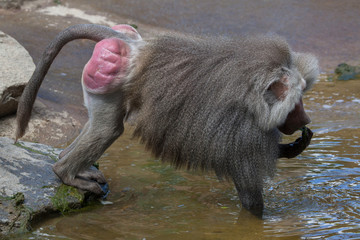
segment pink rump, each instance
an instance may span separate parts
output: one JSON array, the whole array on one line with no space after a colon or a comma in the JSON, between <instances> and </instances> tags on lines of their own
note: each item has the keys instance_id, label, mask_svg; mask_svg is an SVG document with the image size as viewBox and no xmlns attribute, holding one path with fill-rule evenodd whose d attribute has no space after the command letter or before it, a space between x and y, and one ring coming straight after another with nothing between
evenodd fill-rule
<instances>
[{"instance_id":1,"label":"pink rump","mask_svg":"<svg viewBox=\"0 0 360 240\"><path fill-rule=\"evenodd\" d=\"M129 66L129 57L130 49L128 45L123 41L114 37L109 39L105 39L97 43L94 49L93 54L91 58L86 65L83 72L83 82L86 87L90 92L97 93L105 93L110 91L118 86L123 80L125 76L127 70Z\"/></svg>"}]
</instances>

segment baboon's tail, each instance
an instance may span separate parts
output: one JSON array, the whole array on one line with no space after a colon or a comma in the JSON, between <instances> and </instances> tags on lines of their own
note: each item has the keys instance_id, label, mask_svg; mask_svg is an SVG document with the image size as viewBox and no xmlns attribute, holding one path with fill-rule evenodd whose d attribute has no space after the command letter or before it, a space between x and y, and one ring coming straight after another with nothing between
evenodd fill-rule
<instances>
[{"instance_id":1,"label":"baboon's tail","mask_svg":"<svg viewBox=\"0 0 360 240\"><path fill-rule=\"evenodd\" d=\"M34 102L41 84L53 61L64 45L71 41L78 39L89 39L97 42L107 38L116 37L123 39L128 39L125 35L114 30L108 27L91 24L81 24L72 26L59 33L55 39L47 46L35 70L23 92L18 105L16 122L17 120L16 138L15 142L24 135L29 122Z\"/></svg>"}]
</instances>

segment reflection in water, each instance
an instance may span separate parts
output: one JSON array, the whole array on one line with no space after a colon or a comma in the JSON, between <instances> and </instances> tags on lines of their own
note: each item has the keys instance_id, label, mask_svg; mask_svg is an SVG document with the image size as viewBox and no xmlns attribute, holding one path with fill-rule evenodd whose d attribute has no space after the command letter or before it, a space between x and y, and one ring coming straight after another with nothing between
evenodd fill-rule
<instances>
[{"instance_id":1,"label":"reflection in water","mask_svg":"<svg viewBox=\"0 0 360 240\"><path fill-rule=\"evenodd\" d=\"M266 207L264 219L258 219L242 209L232 184L218 181L214 175L180 171L176 171L167 165L162 165L157 159L153 159L136 140L132 140L129 131L114 144L101 159L100 166L110 183L111 193L108 198L112 205L103 205L99 204L91 209L49 220L31 234L29 238L35 237L39 239L266 239L316 239L325 237L329 239L360 239L360 204L358 200L360 193L359 139L360 135L360 123L359 116L360 110L359 97L360 82L326 82L323 78L304 100L307 109L311 109L312 125L315 134L311 145L306 152L294 159L280 159L278 163L278 173L274 179L267 181L265 192L265 201ZM291 137L285 137L284 142L292 141Z\"/></svg>"},{"instance_id":2,"label":"reflection in water","mask_svg":"<svg viewBox=\"0 0 360 240\"><path fill-rule=\"evenodd\" d=\"M280 215L281 223L285 223L281 232L274 232L274 223L270 221L265 223L270 225L269 232L276 235L283 236L285 232L302 232L303 237L310 237L338 235L344 236L348 235L357 240L360 236L360 206L358 202L360 175L360 170L356 153L351 159L348 154L344 154L337 150L344 143L339 139L333 142L329 141L312 144L308 155L293 161L302 161L304 165L302 167L303 174L299 176L292 176L292 169L287 166L289 162L283 163L284 167L281 174L285 179L276 183L277 188L270 191L268 201L275 201L279 198L281 207L270 213L271 217ZM329 149L324 151L324 147ZM323 150L318 152L318 148Z\"/></svg>"}]
</instances>

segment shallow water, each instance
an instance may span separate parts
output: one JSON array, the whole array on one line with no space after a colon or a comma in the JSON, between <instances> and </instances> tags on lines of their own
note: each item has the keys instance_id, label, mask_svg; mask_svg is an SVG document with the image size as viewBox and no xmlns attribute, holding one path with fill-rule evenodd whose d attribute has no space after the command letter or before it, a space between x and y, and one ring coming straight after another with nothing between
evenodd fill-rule
<instances>
[{"instance_id":1,"label":"shallow water","mask_svg":"<svg viewBox=\"0 0 360 240\"><path fill-rule=\"evenodd\" d=\"M274 179L267 181L265 192L265 213L263 221L242 210L232 184L218 181L214 175L182 171L177 171L153 158L138 142L130 137L131 130L126 131L125 135L112 145L100 161L100 167L109 181L111 192L105 205L98 204L90 209L48 220L40 225L29 237L40 239L317 239L321 238L334 239L360 239L360 204L358 200L360 193L359 139L360 135L360 81L338 82L327 82L324 76L313 90L306 95L304 101L313 121L310 127L314 132L312 143L304 153L293 159L280 159L278 163L278 171ZM300 133L285 138L284 142L293 141Z\"/></svg>"},{"instance_id":2,"label":"shallow water","mask_svg":"<svg viewBox=\"0 0 360 240\"><path fill-rule=\"evenodd\" d=\"M109 181L111 192L107 200L109 204L105 205L99 204L79 212L51 219L36 226L33 232L23 237L30 239L299 239L360 239L360 207L358 202L360 175L359 163L360 111L360 81L338 82L327 82L324 77L303 100L313 121L310 127L315 132L312 143L303 154L293 159L279 159L278 172L274 179L268 181L265 190L265 202L266 206L264 220L258 219L241 209L236 192L230 183L219 182L214 175L177 171L153 158L137 141L130 138L131 131L127 131L106 153L100 161L100 167ZM184 32L231 35L276 32L286 37L295 50L310 51L319 56L322 68L328 71L342 61L358 61L359 18L357 0L341 1L281 1L224 1L216 4L210 1L153 1L75 0L65 2L71 7L81 8L90 14L101 13L118 22L118 15L123 16L140 25L147 24ZM81 101L81 88L78 80L83 66L91 54L90 44L80 41L69 45L58 57L40 91L40 97L59 103L68 108L73 105L79 106ZM0 28L20 41L30 52L36 63L44 47L57 32L69 25L84 22L72 17L54 18L34 12L26 12L19 17L16 13L0 13ZM293 141L301 134L297 132L296 136L284 138L285 142Z\"/></svg>"}]
</instances>

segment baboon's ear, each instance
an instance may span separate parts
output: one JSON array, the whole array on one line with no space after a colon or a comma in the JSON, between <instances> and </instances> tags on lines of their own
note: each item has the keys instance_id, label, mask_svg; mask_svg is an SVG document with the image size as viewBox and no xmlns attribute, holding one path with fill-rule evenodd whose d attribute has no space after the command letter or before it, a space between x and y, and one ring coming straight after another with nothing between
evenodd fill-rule
<instances>
[{"instance_id":1,"label":"baboon's ear","mask_svg":"<svg viewBox=\"0 0 360 240\"><path fill-rule=\"evenodd\" d=\"M288 93L290 87L289 80L287 75L283 75L280 79L274 82L269 86L268 90L270 90L278 100L283 101L284 101Z\"/></svg>"}]
</instances>

